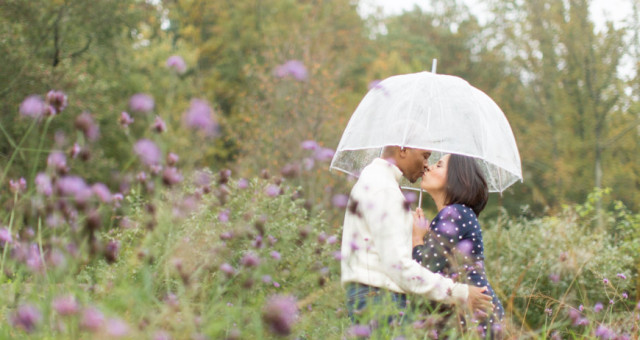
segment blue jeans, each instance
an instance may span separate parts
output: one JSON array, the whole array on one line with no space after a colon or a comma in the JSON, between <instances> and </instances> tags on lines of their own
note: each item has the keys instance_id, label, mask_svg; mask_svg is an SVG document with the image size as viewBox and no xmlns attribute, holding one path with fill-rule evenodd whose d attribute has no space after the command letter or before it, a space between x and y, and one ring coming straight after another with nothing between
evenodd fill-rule
<instances>
[{"instance_id":1,"label":"blue jeans","mask_svg":"<svg viewBox=\"0 0 640 340\"><path fill-rule=\"evenodd\" d=\"M366 285L359 283L349 283L346 285L347 295L347 308L349 317L353 323L358 323L358 321L366 321L363 319L370 319L382 321L386 320L388 324L395 320L402 321L406 307L406 294L398 293L376 287ZM364 315L367 311L376 315L372 318L367 318ZM399 313L395 312L400 309Z\"/></svg>"}]
</instances>

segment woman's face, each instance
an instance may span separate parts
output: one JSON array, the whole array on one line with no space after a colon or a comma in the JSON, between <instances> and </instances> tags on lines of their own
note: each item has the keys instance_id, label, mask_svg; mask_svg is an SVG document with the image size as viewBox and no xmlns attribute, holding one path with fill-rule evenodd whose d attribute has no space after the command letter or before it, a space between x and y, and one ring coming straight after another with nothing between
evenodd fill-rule
<instances>
[{"instance_id":1,"label":"woman's face","mask_svg":"<svg viewBox=\"0 0 640 340\"><path fill-rule=\"evenodd\" d=\"M434 165L428 166L422 178L421 184L421 188L431 194L434 194L440 192L444 192L446 187L447 177L447 168L450 155L448 154L444 156L436 163Z\"/></svg>"}]
</instances>

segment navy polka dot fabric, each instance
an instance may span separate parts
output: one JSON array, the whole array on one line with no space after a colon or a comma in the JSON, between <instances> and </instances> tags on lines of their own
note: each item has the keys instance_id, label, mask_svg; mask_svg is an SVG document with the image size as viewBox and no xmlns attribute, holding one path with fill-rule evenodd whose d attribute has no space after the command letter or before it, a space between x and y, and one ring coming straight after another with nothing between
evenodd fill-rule
<instances>
[{"instance_id":1,"label":"navy polka dot fabric","mask_svg":"<svg viewBox=\"0 0 640 340\"><path fill-rule=\"evenodd\" d=\"M504 312L502 305L489 283L484 268L484 253L481 228L473 210L465 205L453 204L442 209L431 223L430 230L425 237L423 245L416 246L413 250L413 258L434 273L439 273L456 281L480 287L488 286L488 292L493 298L494 309L492 318L484 324L479 324L480 328L488 329L496 318L502 319Z\"/></svg>"}]
</instances>

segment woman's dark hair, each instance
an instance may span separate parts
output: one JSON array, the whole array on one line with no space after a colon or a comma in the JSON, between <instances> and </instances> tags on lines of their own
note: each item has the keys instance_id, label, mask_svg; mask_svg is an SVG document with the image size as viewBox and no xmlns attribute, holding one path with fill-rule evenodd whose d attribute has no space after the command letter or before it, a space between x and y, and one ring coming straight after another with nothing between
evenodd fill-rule
<instances>
[{"instance_id":1,"label":"woman's dark hair","mask_svg":"<svg viewBox=\"0 0 640 340\"><path fill-rule=\"evenodd\" d=\"M488 201L488 187L481 170L479 166L473 158L456 154L451 154L448 162L445 205L458 204L463 204L471 208L478 217Z\"/></svg>"}]
</instances>

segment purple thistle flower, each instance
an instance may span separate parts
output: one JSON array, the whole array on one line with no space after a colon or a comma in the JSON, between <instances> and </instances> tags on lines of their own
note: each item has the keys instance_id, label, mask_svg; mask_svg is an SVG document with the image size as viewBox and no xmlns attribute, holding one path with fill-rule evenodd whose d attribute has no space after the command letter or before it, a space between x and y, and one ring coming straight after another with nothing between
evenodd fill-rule
<instances>
[{"instance_id":1,"label":"purple thistle flower","mask_svg":"<svg viewBox=\"0 0 640 340\"><path fill-rule=\"evenodd\" d=\"M582 304L580 305L579 305L578 309L581 313L584 309L584 306Z\"/></svg>"},{"instance_id":2,"label":"purple thistle flower","mask_svg":"<svg viewBox=\"0 0 640 340\"><path fill-rule=\"evenodd\" d=\"M229 221L229 217L230 213L229 209L223 209L218 215L218 220L223 223L225 223Z\"/></svg>"},{"instance_id":3,"label":"purple thistle flower","mask_svg":"<svg viewBox=\"0 0 640 340\"><path fill-rule=\"evenodd\" d=\"M139 94L135 94L130 98L129 105L132 111L144 113L147 113L153 110L154 106L154 99L150 95L142 93L137 93Z\"/></svg>"},{"instance_id":4,"label":"purple thistle flower","mask_svg":"<svg viewBox=\"0 0 640 340\"><path fill-rule=\"evenodd\" d=\"M581 318L579 318L575 323L576 326L585 326L589 325L589 320L587 318L583 317Z\"/></svg>"},{"instance_id":5,"label":"purple thistle flower","mask_svg":"<svg viewBox=\"0 0 640 340\"><path fill-rule=\"evenodd\" d=\"M12 237L11 233L8 229L3 227L4 228L0 228L0 246L4 246L11 243L12 241Z\"/></svg>"},{"instance_id":6,"label":"purple thistle flower","mask_svg":"<svg viewBox=\"0 0 640 340\"><path fill-rule=\"evenodd\" d=\"M235 273L235 269L229 264L227 263L223 263L219 268L220 270L229 276L233 275Z\"/></svg>"},{"instance_id":7,"label":"purple thistle flower","mask_svg":"<svg viewBox=\"0 0 640 340\"><path fill-rule=\"evenodd\" d=\"M276 295L269 297L263 309L262 318L264 322L268 327L270 331L277 335L286 336L290 334L293 326L298 318L298 313L297 302L295 298L291 296Z\"/></svg>"},{"instance_id":8,"label":"purple thistle flower","mask_svg":"<svg viewBox=\"0 0 640 340\"><path fill-rule=\"evenodd\" d=\"M20 328L28 332L34 331L38 323L42 320L42 316L39 310L34 306L29 304L25 304L18 307L16 311L11 317L11 322L14 327Z\"/></svg>"},{"instance_id":9,"label":"purple thistle flower","mask_svg":"<svg viewBox=\"0 0 640 340\"><path fill-rule=\"evenodd\" d=\"M110 191L106 185L102 183L95 183L91 188L92 192L96 195L101 202L106 203L110 203L112 200L112 196Z\"/></svg>"},{"instance_id":10,"label":"purple thistle flower","mask_svg":"<svg viewBox=\"0 0 640 340\"><path fill-rule=\"evenodd\" d=\"M281 254L275 250L270 253L270 255L271 257L276 260L280 260L281 258Z\"/></svg>"},{"instance_id":11,"label":"purple thistle flower","mask_svg":"<svg viewBox=\"0 0 640 340\"><path fill-rule=\"evenodd\" d=\"M55 299L52 304L54 310L59 314L65 316L76 314L78 311L78 305L74 296L72 295L64 295L66 296L61 296Z\"/></svg>"},{"instance_id":12,"label":"purple thistle flower","mask_svg":"<svg viewBox=\"0 0 640 340\"><path fill-rule=\"evenodd\" d=\"M594 308L594 312L598 313L599 312L603 309L603 307L602 303L599 302L595 304Z\"/></svg>"},{"instance_id":13,"label":"purple thistle flower","mask_svg":"<svg viewBox=\"0 0 640 340\"><path fill-rule=\"evenodd\" d=\"M273 286L277 288L281 287L280 286L280 284L278 282L274 281L273 282Z\"/></svg>"},{"instance_id":14,"label":"purple thistle flower","mask_svg":"<svg viewBox=\"0 0 640 340\"><path fill-rule=\"evenodd\" d=\"M338 195L333 196L332 200L332 204L336 207L341 209L346 207L348 203L349 197L346 195L342 194L338 194Z\"/></svg>"},{"instance_id":15,"label":"purple thistle flower","mask_svg":"<svg viewBox=\"0 0 640 340\"><path fill-rule=\"evenodd\" d=\"M69 153L70 157L75 159L79 155L82 150L80 146L76 143L74 143L74 145L70 148Z\"/></svg>"},{"instance_id":16,"label":"purple thistle flower","mask_svg":"<svg viewBox=\"0 0 640 340\"><path fill-rule=\"evenodd\" d=\"M187 67L185 62L183 58L179 56L175 55L173 55L168 58L166 62L166 66L171 69L174 69L178 74L182 74L186 71Z\"/></svg>"},{"instance_id":17,"label":"purple thistle flower","mask_svg":"<svg viewBox=\"0 0 640 340\"><path fill-rule=\"evenodd\" d=\"M129 330L129 325L121 319L115 318L113 319L109 319L106 324L106 330L108 334L114 337L122 337L128 334Z\"/></svg>"},{"instance_id":18,"label":"purple thistle flower","mask_svg":"<svg viewBox=\"0 0 640 340\"><path fill-rule=\"evenodd\" d=\"M319 147L316 141L312 140L305 140L307 141L303 141L301 144L302 149L307 150L315 150Z\"/></svg>"},{"instance_id":19,"label":"purple thistle flower","mask_svg":"<svg viewBox=\"0 0 640 340\"><path fill-rule=\"evenodd\" d=\"M58 179L56 183L56 188L58 193L62 196L71 196L76 198L81 198L85 196L85 192L88 190L90 191L83 179L77 176L65 176Z\"/></svg>"},{"instance_id":20,"label":"purple thistle flower","mask_svg":"<svg viewBox=\"0 0 640 340\"><path fill-rule=\"evenodd\" d=\"M248 179L242 178L238 180L237 184L237 188L240 189L246 189L248 187L249 183Z\"/></svg>"},{"instance_id":21,"label":"purple thistle flower","mask_svg":"<svg viewBox=\"0 0 640 340\"><path fill-rule=\"evenodd\" d=\"M120 247L120 243L119 242L114 240L110 240L105 247L104 252L105 257L108 263L114 263L117 259Z\"/></svg>"},{"instance_id":22,"label":"purple thistle flower","mask_svg":"<svg viewBox=\"0 0 640 340\"><path fill-rule=\"evenodd\" d=\"M27 186L26 180L22 177L20 179L16 180L10 179L9 184L11 193L18 193L22 192L26 190Z\"/></svg>"},{"instance_id":23,"label":"purple thistle flower","mask_svg":"<svg viewBox=\"0 0 640 340\"><path fill-rule=\"evenodd\" d=\"M601 339L612 339L616 336L615 332L603 325L599 325L595 331L595 336Z\"/></svg>"},{"instance_id":24,"label":"purple thistle flower","mask_svg":"<svg viewBox=\"0 0 640 340\"><path fill-rule=\"evenodd\" d=\"M57 268L62 267L66 264L66 260L64 255L61 251L57 249L54 249L47 253L46 262L52 267Z\"/></svg>"},{"instance_id":25,"label":"purple thistle flower","mask_svg":"<svg viewBox=\"0 0 640 340\"><path fill-rule=\"evenodd\" d=\"M308 171L312 169L314 169L313 168L315 164L315 160L312 158L304 158L303 161L303 165L304 169Z\"/></svg>"},{"instance_id":26,"label":"purple thistle flower","mask_svg":"<svg viewBox=\"0 0 640 340\"><path fill-rule=\"evenodd\" d=\"M260 261L260 258L255 254L250 252L246 254L242 257L241 264L247 267L255 267L259 265Z\"/></svg>"},{"instance_id":27,"label":"purple thistle flower","mask_svg":"<svg viewBox=\"0 0 640 340\"><path fill-rule=\"evenodd\" d=\"M46 99L49 109L51 115L56 115L62 112L66 108L67 104L67 96L63 92L59 91L52 90L47 93Z\"/></svg>"},{"instance_id":28,"label":"purple thistle flower","mask_svg":"<svg viewBox=\"0 0 640 340\"><path fill-rule=\"evenodd\" d=\"M640 301L639 301L636 307L638 309L640 309Z\"/></svg>"},{"instance_id":29,"label":"purple thistle flower","mask_svg":"<svg viewBox=\"0 0 640 340\"><path fill-rule=\"evenodd\" d=\"M162 157L161 151L155 143L147 139L142 139L135 143L134 151L140 158L143 163L150 166L153 165L157 165L160 161Z\"/></svg>"},{"instance_id":30,"label":"purple thistle flower","mask_svg":"<svg viewBox=\"0 0 640 340\"><path fill-rule=\"evenodd\" d=\"M179 159L179 157L177 154L173 153L169 153L167 156L166 162L168 166L175 166L177 163Z\"/></svg>"},{"instance_id":31,"label":"purple thistle flower","mask_svg":"<svg viewBox=\"0 0 640 340\"><path fill-rule=\"evenodd\" d=\"M218 125L215 120L213 111L209 105L205 100L196 99L192 99L190 106L184 117L184 121L187 126L191 128L203 131L208 136L213 136L217 134Z\"/></svg>"},{"instance_id":32,"label":"purple thistle flower","mask_svg":"<svg viewBox=\"0 0 640 340\"><path fill-rule=\"evenodd\" d=\"M581 316L580 312L577 310L573 308L570 308L569 313L569 318L573 321L574 325Z\"/></svg>"},{"instance_id":33,"label":"purple thistle flower","mask_svg":"<svg viewBox=\"0 0 640 340\"><path fill-rule=\"evenodd\" d=\"M267 284L270 283L271 283L272 279L273 278L269 275L263 275L262 278L262 282Z\"/></svg>"},{"instance_id":34,"label":"purple thistle flower","mask_svg":"<svg viewBox=\"0 0 640 340\"><path fill-rule=\"evenodd\" d=\"M626 275L622 273L620 273L616 274L617 277L622 279L625 280L627 279Z\"/></svg>"},{"instance_id":35,"label":"purple thistle flower","mask_svg":"<svg viewBox=\"0 0 640 340\"><path fill-rule=\"evenodd\" d=\"M316 160L323 162L330 161L333 157L335 153L336 152L332 149L328 148L321 148L317 149L314 156Z\"/></svg>"},{"instance_id":36,"label":"purple thistle flower","mask_svg":"<svg viewBox=\"0 0 640 340\"><path fill-rule=\"evenodd\" d=\"M307 79L308 75L307 70L305 66L301 61L297 60L290 60L278 66L277 66L274 73L276 77L281 78L288 77L292 77L299 81L303 81Z\"/></svg>"},{"instance_id":37,"label":"purple thistle flower","mask_svg":"<svg viewBox=\"0 0 640 340\"><path fill-rule=\"evenodd\" d=\"M458 243L457 248L461 253L467 255L467 256L470 255L473 247L473 243L471 241L467 240L462 240L462 241Z\"/></svg>"},{"instance_id":38,"label":"purple thistle flower","mask_svg":"<svg viewBox=\"0 0 640 340\"><path fill-rule=\"evenodd\" d=\"M624 299L628 299L628 294L627 292L623 292L622 294L622 298Z\"/></svg>"},{"instance_id":39,"label":"purple thistle flower","mask_svg":"<svg viewBox=\"0 0 640 340\"><path fill-rule=\"evenodd\" d=\"M163 178L163 183L168 186L172 186L182 181L183 178L178 169L174 167L168 167L163 171L162 180Z\"/></svg>"},{"instance_id":40,"label":"purple thistle flower","mask_svg":"<svg viewBox=\"0 0 640 340\"><path fill-rule=\"evenodd\" d=\"M80 327L83 329L95 332L101 327L104 321L104 316L99 310L94 307L88 307L83 310L82 315L82 320L80 323Z\"/></svg>"},{"instance_id":41,"label":"purple thistle flower","mask_svg":"<svg viewBox=\"0 0 640 340\"><path fill-rule=\"evenodd\" d=\"M67 168L66 157L64 153L60 151L52 151L49 155L47 159L47 164L55 170L61 172L66 172Z\"/></svg>"},{"instance_id":42,"label":"purple thistle flower","mask_svg":"<svg viewBox=\"0 0 640 340\"><path fill-rule=\"evenodd\" d=\"M31 95L26 98L21 104L19 109L21 114L32 118L37 119L41 118L46 112L47 108L45 103L40 96L36 95Z\"/></svg>"},{"instance_id":43,"label":"purple thistle flower","mask_svg":"<svg viewBox=\"0 0 640 340\"><path fill-rule=\"evenodd\" d=\"M610 305L613 305L614 304L614 300L612 299L610 299L609 302Z\"/></svg>"},{"instance_id":44,"label":"purple thistle flower","mask_svg":"<svg viewBox=\"0 0 640 340\"><path fill-rule=\"evenodd\" d=\"M333 253L333 258L338 261L341 261L343 258L341 251L336 251L334 252Z\"/></svg>"},{"instance_id":45,"label":"purple thistle flower","mask_svg":"<svg viewBox=\"0 0 640 340\"><path fill-rule=\"evenodd\" d=\"M347 332L349 336L350 337L354 338L365 337L369 337L371 334L371 330L369 326L356 324L350 327Z\"/></svg>"},{"instance_id":46,"label":"purple thistle flower","mask_svg":"<svg viewBox=\"0 0 640 340\"><path fill-rule=\"evenodd\" d=\"M554 283L558 283L560 280L560 275L555 273L553 273L549 275L549 279Z\"/></svg>"},{"instance_id":47,"label":"purple thistle flower","mask_svg":"<svg viewBox=\"0 0 640 340\"><path fill-rule=\"evenodd\" d=\"M269 184L265 189L265 194L270 197L275 197L279 195L280 193L280 189L277 185L273 184Z\"/></svg>"},{"instance_id":48,"label":"purple thistle flower","mask_svg":"<svg viewBox=\"0 0 640 340\"><path fill-rule=\"evenodd\" d=\"M119 120L118 121L121 126L125 128L127 127L134 122L134 120L128 113L123 111L120 116Z\"/></svg>"},{"instance_id":49,"label":"purple thistle flower","mask_svg":"<svg viewBox=\"0 0 640 340\"><path fill-rule=\"evenodd\" d=\"M605 279L604 277L603 282L605 285L609 283L609 281L606 277Z\"/></svg>"},{"instance_id":50,"label":"purple thistle flower","mask_svg":"<svg viewBox=\"0 0 640 340\"><path fill-rule=\"evenodd\" d=\"M337 241L337 237L336 235L332 235L327 238L327 244L331 245L336 243Z\"/></svg>"},{"instance_id":51,"label":"purple thistle flower","mask_svg":"<svg viewBox=\"0 0 640 340\"><path fill-rule=\"evenodd\" d=\"M157 115L154 122L152 125L151 129L158 133L162 133L166 131L167 129L166 123L158 116Z\"/></svg>"},{"instance_id":52,"label":"purple thistle flower","mask_svg":"<svg viewBox=\"0 0 640 340\"><path fill-rule=\"evenodd\" d=\"M171 340L171 336L167 332L163 331L158 331L154 334L153 339L154 340Z\"/></svg>"},{"instance_id":53,"label":"purple thistle flower","mask_svg":"<svg viewBox=\"0 0 640 340\"><path fill-rule=\"evenodd\" d=\"M99 136L99 126L95 122L92 116L89 113L85 112L76 117L75 122L75 127L83 133L85 137L91 141L95 141Z\"/></svg>"}]
</instances>

